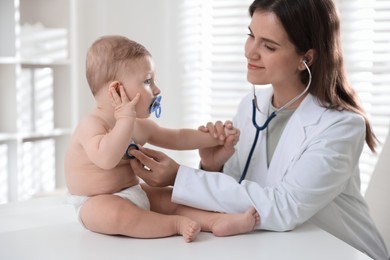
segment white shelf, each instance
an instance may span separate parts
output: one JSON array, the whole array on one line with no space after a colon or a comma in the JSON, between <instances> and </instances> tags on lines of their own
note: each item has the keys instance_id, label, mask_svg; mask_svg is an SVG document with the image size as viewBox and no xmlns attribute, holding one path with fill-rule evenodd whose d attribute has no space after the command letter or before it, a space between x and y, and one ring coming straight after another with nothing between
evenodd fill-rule
<instances>
[{"instance_id":1,"label":"white shelf","mask_svg":"<svg viewBox=\"0 0 390 260\"><path fill-rule=\"evenodd\" d=\"M74 31L71 26L75 26L75 7L74 0L0 0L0 37L2 41L0 49L0 115L0 203L28 198L26 193L36 193L47 192L64 186L63 169L63 159L67 141L72 131L74 115L71 111L71 105L75 99L74 72L75 60L71 49L74 44Z\"/></svg>"},{"instance_id":2,"label":"white shelf","mask_svg":"<svg viewBox=\"0 0 390 260\"><path fill-rule=\"evenodd\" d=\"M0 57L0 65L3 64L7 65L8 64L17 64L18 62L18 60L14 57Z\"/></svg>"},{"instance_id":3,"label":"white shelf","mask_svg":"<svg viewBox=\"0 0 390 260\"><path fill-rule=\"evenodd\" d=\"M70 66L72 62L68 59L64 59L58 60L54 59L42 58L26 59L22 59L14 57L0 57L0 65L12 65L21 64L22 66L41 67L62 66Z\"/></svg>"},{"instance_id":4,"label":"white shelf","mask_svg":"<svg viewBox=\"0 0 390 260\"><path fill-rule=\"evenodd\" d=\"M27 142L43 140L48 139L65 136L69 136L72 132L72 130L70 129L55 129L51 131L41 132L35 132L13 133L0 133L0 143L6 143L4 142L14 141Z\"/></svg>"},{"instance_id":5,"label":"white shelf","mask_svg":"<svg viewBox=\"0 0 390 260\"><path fill-rule=\"evenodd\" d=\"M43 67L60 66L69 66L71 65L71 61L67 59L61 60L46 59L44 58L42 59L21 59L20 62L23 66L39 67Z\"/></svg>"}]
</instances>

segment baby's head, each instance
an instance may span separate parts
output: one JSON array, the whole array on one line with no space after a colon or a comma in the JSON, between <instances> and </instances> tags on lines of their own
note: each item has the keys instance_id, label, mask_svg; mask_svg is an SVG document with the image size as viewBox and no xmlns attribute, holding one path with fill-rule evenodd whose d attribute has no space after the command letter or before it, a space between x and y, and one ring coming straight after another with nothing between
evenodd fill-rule
<instances>
[{"instance_id":1,"label":"baby's head","mask_svg":"<svg viewBox=\"0 0 390 260\"><path fill-rule=\"evenodd\" d=\"M88 83L94 96L96 94L110 82L121 78L121 73L124 73L127 63L146 56L151 56L150 52L142 45L123 36L118 36L115 35L111 36L104 36L95 41L88 50L86 61L86 75Z\"/></svg>"}]
</instances>

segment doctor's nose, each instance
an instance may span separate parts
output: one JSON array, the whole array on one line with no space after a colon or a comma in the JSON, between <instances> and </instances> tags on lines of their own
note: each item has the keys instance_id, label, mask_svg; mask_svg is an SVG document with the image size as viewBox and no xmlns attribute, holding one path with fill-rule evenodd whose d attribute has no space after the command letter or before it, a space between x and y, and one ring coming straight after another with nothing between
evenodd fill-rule
<instances>
[{"instance_id":1,"label":"doctor's nose","mask_svg":"<svg viewBox=\"0 0 390 260\"><path fill-rule=\"evenodd\" d=\"M245 57L249 60L256 60L261 58L261 56L257 46L253 40L249 39L248 39L245 44Z\"/></svg>"}]
</instances>

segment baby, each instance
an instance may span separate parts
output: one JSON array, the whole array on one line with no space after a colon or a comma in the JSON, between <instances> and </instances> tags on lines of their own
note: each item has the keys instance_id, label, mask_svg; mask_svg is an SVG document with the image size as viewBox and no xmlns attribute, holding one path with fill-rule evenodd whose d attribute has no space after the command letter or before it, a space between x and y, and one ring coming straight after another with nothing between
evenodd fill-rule
<instances>
[{"instance_id":1,"label":"baby","mask_svg":"<svg viewBox=\"0 0 390 260\"><path fill-rule=\"evenodd\" d=\"M86 73L89 86L96 101L96 107L80 122L70 140L65 159L65 173L69 196L69 200L76 208L79 220L84 227L92 231L107 234L116 234L139 238L151 238L164 237L181 234L187 242L193 241L201 230L211 232L218 236L235 235L252 231L259 222L259 215L253 207L241 214L227 214L205 211L171 203L171 189L150 187L144 183L140 184L139 177L134 174L129 162L132 158L129 151L132 147L136 149L146 143L165 148L179 150L205 148L223 144L224 141L213 138L207 133L192 129L169 129L161 127L147 117L155 110L159 116L160 89L155 85L155 69L151 55L144 46L121 36L106 36L96 40L88 50L86 64ZM240 132L236 129L229 130L238 140Z\"/></svg>"}]
</instances>

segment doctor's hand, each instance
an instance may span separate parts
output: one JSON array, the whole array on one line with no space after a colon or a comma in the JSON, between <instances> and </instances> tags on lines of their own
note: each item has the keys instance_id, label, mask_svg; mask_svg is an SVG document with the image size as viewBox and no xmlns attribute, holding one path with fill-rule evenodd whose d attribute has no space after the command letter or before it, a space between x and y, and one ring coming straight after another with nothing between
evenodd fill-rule
<instances>
[{"instance_id":1,"label":"doctor's hand","mask_svg":"<svg viewBox=\"0 0 390 260\"><path fill-rule=\"evenodd\" d=\"M139 146L139 150L134 149L129 152L136 158L129 161L135 174L145 181L149 185L153 187L163 187L173 185L176 177L177 172L179 168L179 164L165 154L161 152L152 149L146 148Z\"/></svg>"},{"instance_id":2,"label":"doctor's hand","mask_svg":"<svg viewBox=\"0 0 390 260\"><path fill-rule=\"evenodd\" d=\"M220 172L223 168L223 166L228 159L234 154L235 150L234 146L238 142L239 136L239 130L234 128L231 121L226 121L224 124L220 121L218 121L214 124L210 122L205 126L200 126L198 129L203 132L210 133L211 137L217 138L221 140L225 140L224 144L218 146L200 149L199 150L199 154L201 158L201 165L204 170Z\"/></svg>"}]
</instances>

